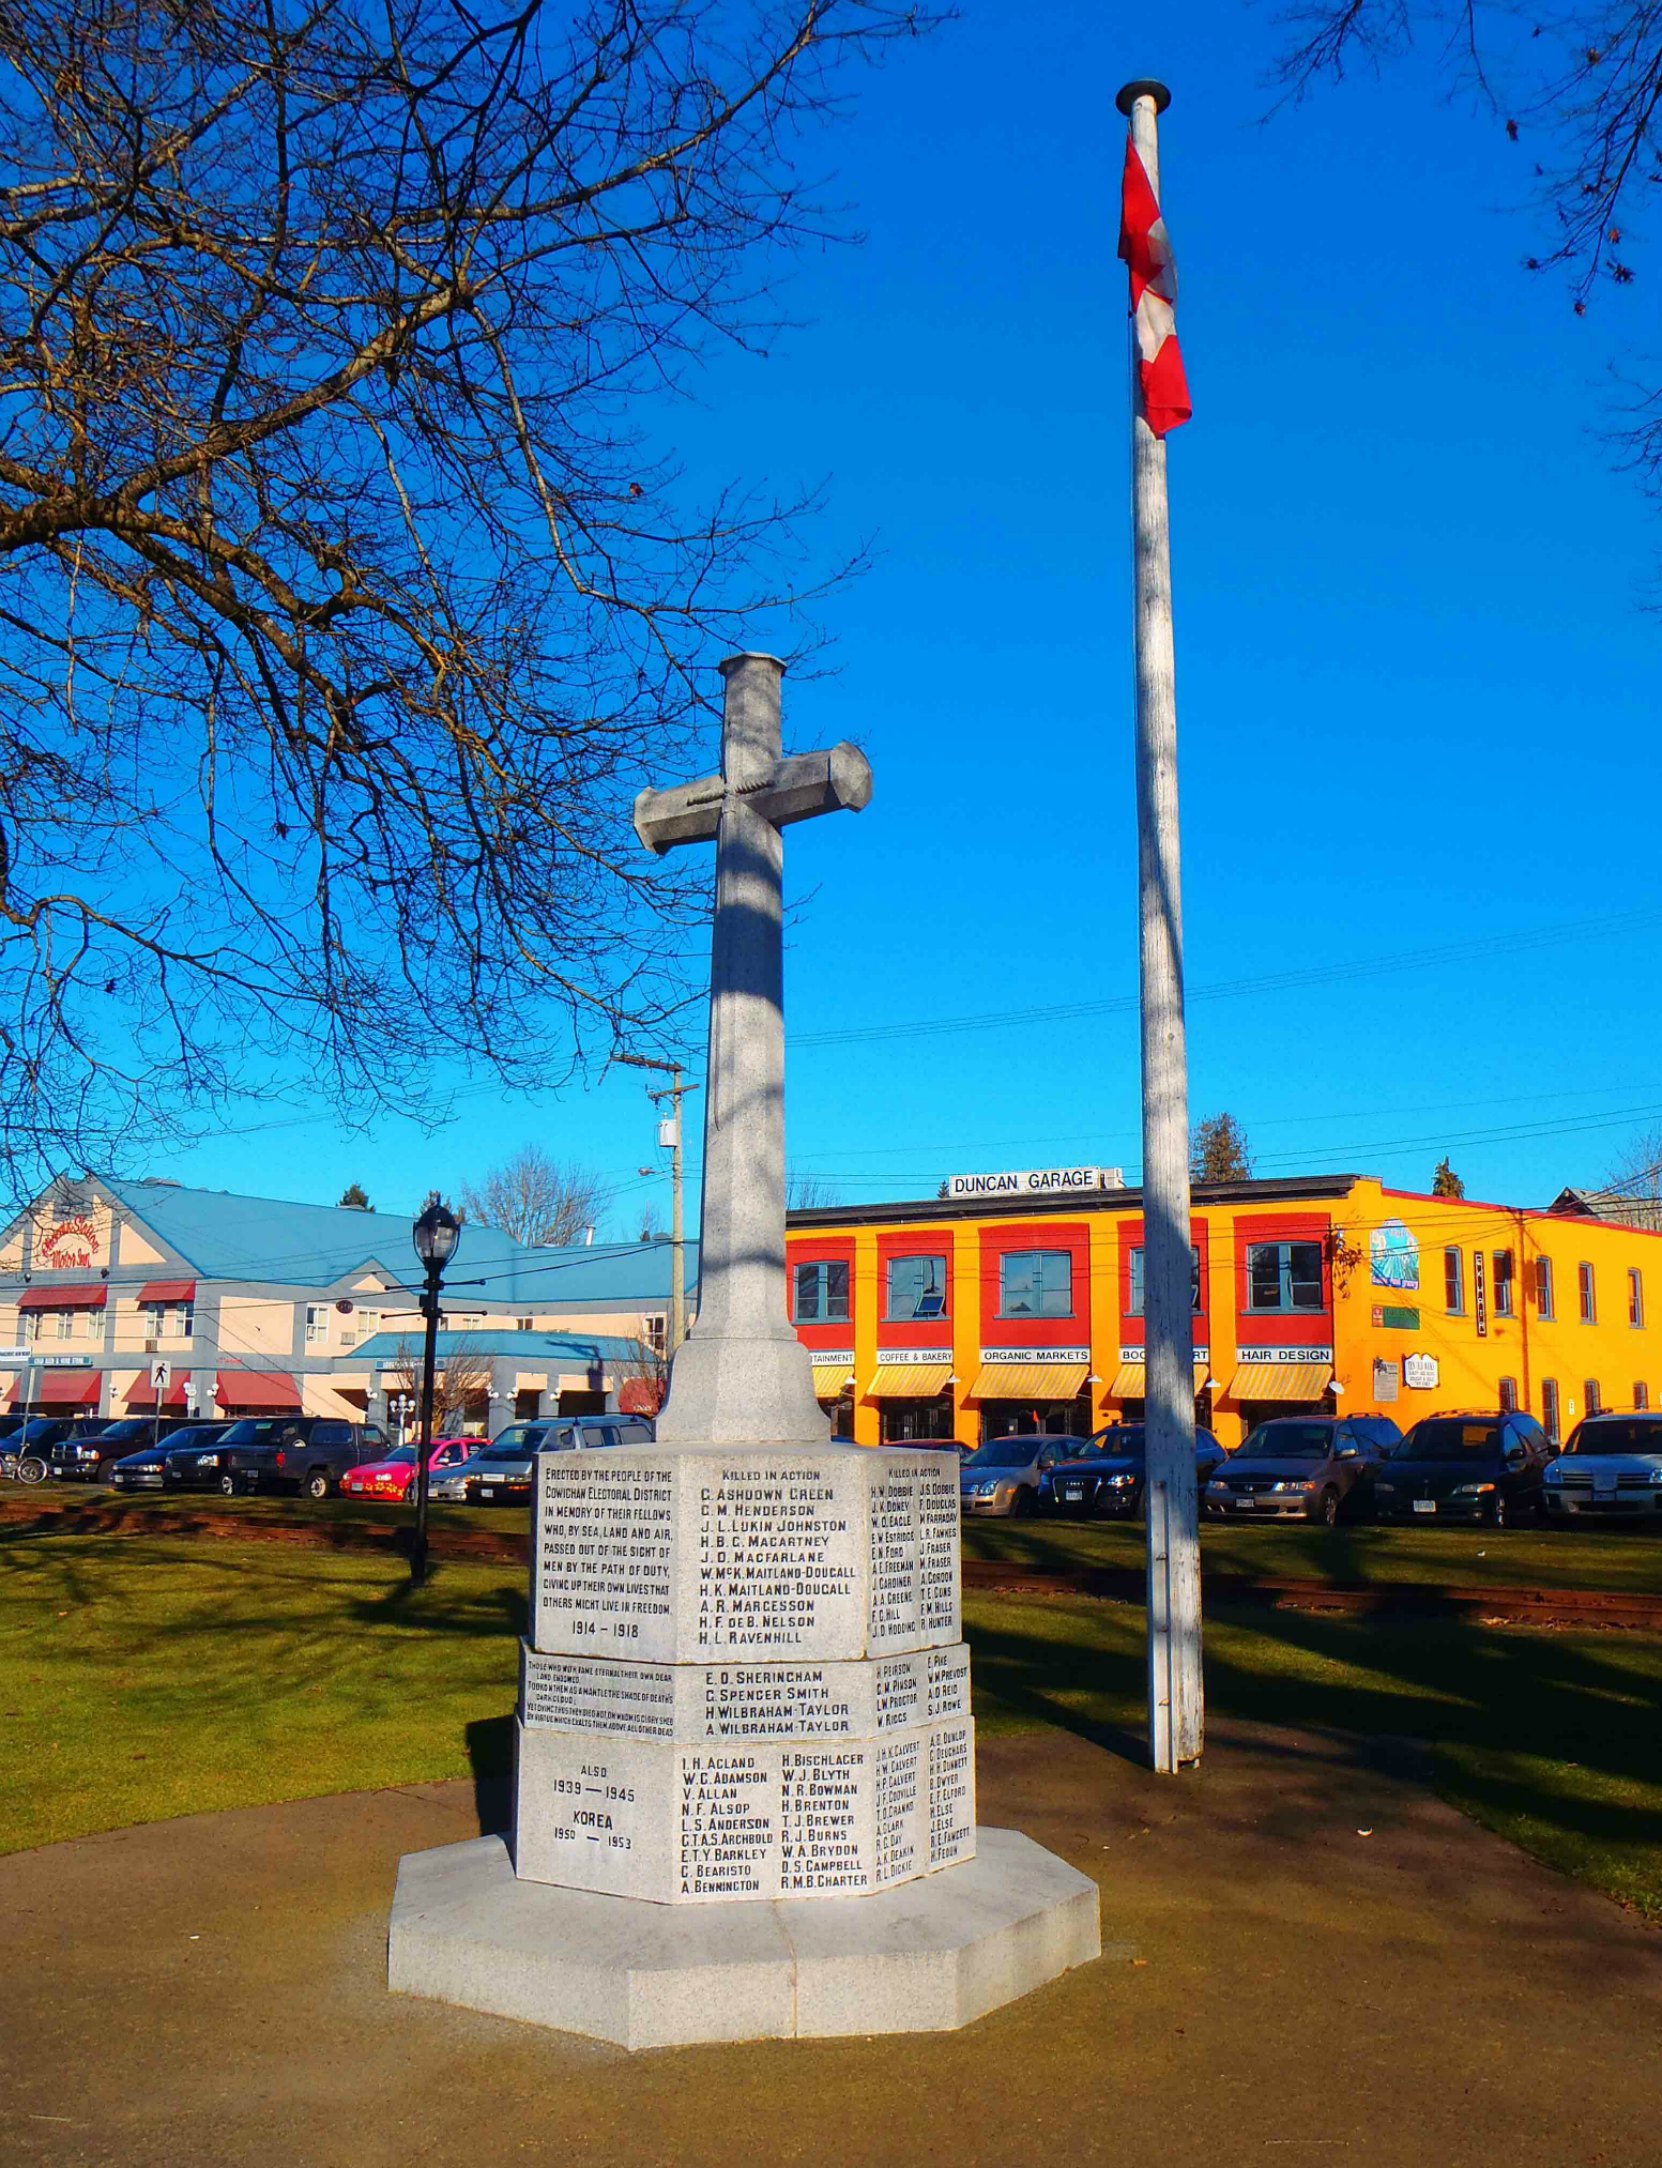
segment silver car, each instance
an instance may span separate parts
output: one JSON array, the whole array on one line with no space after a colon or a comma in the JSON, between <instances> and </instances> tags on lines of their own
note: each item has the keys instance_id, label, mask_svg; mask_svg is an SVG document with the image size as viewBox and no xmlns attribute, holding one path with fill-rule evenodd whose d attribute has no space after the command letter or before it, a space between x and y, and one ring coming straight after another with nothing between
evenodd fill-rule
<instances>
[{"instance_id":1,"label":"silver car","mask_svg":"<svg viewBox=\"0 0 1662 2168\"><path fill-rule=\"evenodd\" d=\"M1542 1479L1542 1495L1549 1523L1579 1518L1641 1518L1654 1522L1662 1515L1662 1414L1637 1413L1586 1417L1571 1435L1562 1456L1547 1466Z\"/></svg>"},{"instance_id":2,"label":"silver car","mask_svg":"<svg viewBox=\"0 0 1662 2168\"><path fill-rule=\"evenodd\" d=\"M963 1514L981 1517L1020 1517L1035 1511L1040 1478L1060 1461L1078 1459L1089 1441L1076 1435L1009 1435L988 1441L960 1464L960 1501Z\"/></svg>"}]
</instances>

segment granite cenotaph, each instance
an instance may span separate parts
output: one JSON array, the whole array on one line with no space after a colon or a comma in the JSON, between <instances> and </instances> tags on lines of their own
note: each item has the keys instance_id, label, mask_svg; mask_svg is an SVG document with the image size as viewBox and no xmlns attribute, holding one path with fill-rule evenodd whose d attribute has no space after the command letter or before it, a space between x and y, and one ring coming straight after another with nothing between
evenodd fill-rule
<instances>
[{"instance_id":1,"label":"granite cenotaph","mask_svg":"<svg viewBox=\"0 0 1662 2168\"><path fill-rule=\"evenodd\" d=\"M654 1446L542 1454L536 1480L530 1631L522 1650L514 1832L407 1857L401 1864L388 1944L391 1987L638 2046L718 2040L956 2027L1100 1952L1096 1885L1016 1832L976 1829L968 1653L960 1637L956 1454L833 1443L786 1307L781 831L793 822L868 803L871 771L853 746L785 757L781 744L781 663L744 654L727 661L721 773L638 798L634 823L649 850L716 842L698 1318L673 1361Z\"/></svg>"}]
</instances>

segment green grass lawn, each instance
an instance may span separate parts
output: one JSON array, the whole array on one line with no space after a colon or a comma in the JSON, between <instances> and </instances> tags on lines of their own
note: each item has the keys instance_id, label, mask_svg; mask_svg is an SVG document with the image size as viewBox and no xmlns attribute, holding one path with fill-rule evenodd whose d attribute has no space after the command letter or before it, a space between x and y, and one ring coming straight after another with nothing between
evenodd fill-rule
<instances>
[{"instance_id":1,"label":"green grass lawn","mask_svg":"<svg viewBox=\"0 0 1662 2168\"><path fill-rule=\"evenodd\" d=\"M0 1548L0 1851L198 1810L467 1774L499 1783L506 1765L525 1600L521 1568L447 1564L426 1591L410 1594L401 1565L386 1556L176 1538L11 1535ZM1222 1610L1208 1624L1208 1694L1216 1714L1426 1740L1438 1789L1467 1812L1554 1864L1662 1919L1662 1638ZM987 1596L965 1602L980 1720L990 1731L1059 1726L1122 1743L1142 1726L1142 1614L1121 1604Z\"/></svg>"},{"instance_id":2,"label":"green grass lawn","mask_svg":"<svg viewBox=\"0 0 1662 2168\"><path fill-rule=\"evenodd\" d=\"M1332 1530L1301 1523L1255 1526L1204 1521L1201 1532L1203 1570L1213 1575L1242 1574L1327 1579L1340 1583L1417 1583L1662 1593L1662 1533L1604 1529L1343 1526ZM964 1556L1043 1568L1071 1566L1140 1566L1146 1542L1141 1524L1048 1520L968 1521L964 1528Z\"/></svg>"}]
</instances>

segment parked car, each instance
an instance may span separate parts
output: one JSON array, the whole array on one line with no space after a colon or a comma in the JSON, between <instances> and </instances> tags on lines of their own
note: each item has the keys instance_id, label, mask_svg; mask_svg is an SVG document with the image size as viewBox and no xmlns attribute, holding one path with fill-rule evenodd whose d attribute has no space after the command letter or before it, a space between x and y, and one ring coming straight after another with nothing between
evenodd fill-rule
<instances>
[{"instance_id":1,"label":"parked car","mask_svg":"<svg viewBox=\"0 0 1662 2168\"><path fill-rule=\"evenodd\" d=\"M1625 1518L1662 1516L1662 1414L1638 1412L1585 1417L1571 1434L1562 1455L1543 1470L1543 1498L1548 1519L1562 1523L1580 1517L1617 1516Z\"/></svg>"},{"instance_id":2,"label":"parked car","mask_svg":"<svg viewBox=\"0 0 1662 2168\"><path fill-rule=\"evenodd\" d=\"M1078 1460L1091 1441L1076 1435L1030 1433L990 1439L961 1462L959 1473L961 1512L978 1517L1021 1517L1036 1510L1040 1480L1060 1462Z\"/></svg>"},{"instance_id":3,"label":"parked car","mask_svg":"<svg viewBox=\"0 0 1662 2168\"><path fill-rule=\"evenodd\" d=\"M652 1444L655 1433L650 1419L613 1412L514 1424L506 1428L459 1470L447 1471L430 1493L435 1500L485 1506L525 1505L531 1501L535 1458L539 1452Z\"/></svg>"},{"instance_id":4,"label":"parked car","mask_svg":"<svg viewBox=\"0 0 1662 2168\"><path fill-rule=\"evenodd\" d=\"M1142 1423L1111 1425L1094 1435L1078 1459L1059 1462L1042 1476L1037 1490L1040 1509L1067 1515L1090 1515L1133 1518L1142 1516L1146 1483L1146 1427ZM1210 1431L1197 1428L1195 1435L1197 1485L1200 1490L1228 1456Z\"/></svg>"},{"instance_id":5,"label":"parked car","mask_svg":"<svg viewBox=\"0 0 1662 2168\"><path fill-rule=\"evenodd\" d=\"M402 1500L409 1494L417 1463L417 1447L411 1444L398 1447L383 1458L349 1470L341 1480L342 1495ZM430 1496L434 1479L442 1472L458 1469L469 1460L481 1440L458 1436L433 1439L428 1458Z\"/></svg>"},{"instance_id":6,"label":"parked car","mask_svg":"<svg viewBox=\"0 0 1662 2168\"><path fill-rule=\"evenodd\" d=\"M169 1459L181 1455L195 1456L217 1439L229 1425L225 1421L186 1424L154 1444L147 1444L116 1462L109 1479L120 1490L164 1488Z\"/></svg>"},{"instance_id":7,"label":"parked car","mask_svg":"<svg viewBox=\"0 0 1662 2168\"><path fill-rule=\"evenodd\" d=\"M1515 1520L1541 1518L1544 1473L1555 1452L1539 1422L1523 1411L1480 1411L1423 1417L1394 1450L1373 1484L1378 1517L1390 1521L1429 1520L1479 1521L1498 1527Z\"/></svg>"},{"instance_id":8,"label":"parked car","mask_svg":"<svg viewBox=\"0 0 1662 2168\"><path fill-rule=\"evenodd\" d=\"M323 1417L289 1416L245 1419L232 1424L210 1451L217 1456L218 1487L225 1495L242 1495L270 1488L296 1488L318 1500L330 1495L350 1469L385 1456L391 1443L380 1426ZM205 1465L209 1456L198 1455L197 1466Z\"/></svg>"},{"instance_id":9,"label":"parked car","mask_svg":"<svg viewBox=\"0 0 1662 2168\"><path fill-rule=\"evenodd\" d=\"M1203 1503L1212 1518L1297 1518L1333 1526L1343 1517L1358 1517L1368 1509L1376 1470L1387 1452L1400 1444L1402 1433L1391 1419L1377 1416L1275 1418L1260 1424L1207 1482Z\"/></svg>"},{"instance_id":10,"label":"parked car","mask_svg":"<svg viewBox=\"0 0 1662 2168\"><path fill-rule=\"evenodd\" d=\"M81 1419L52 1447L50 1471L53 1479L110 1482L117 1463L142 1445L173 1434L189 1425L190 1418L176 1417L133 1416L116 1419Z\"/></svg>"}]
</instances>

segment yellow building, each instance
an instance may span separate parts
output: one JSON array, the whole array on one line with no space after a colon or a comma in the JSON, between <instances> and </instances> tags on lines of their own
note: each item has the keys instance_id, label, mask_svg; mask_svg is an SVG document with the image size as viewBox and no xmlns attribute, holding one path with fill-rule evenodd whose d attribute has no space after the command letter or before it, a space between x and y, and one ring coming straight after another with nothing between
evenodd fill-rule
<instances>
[{"instance_id":1,"label":"yellow building","mask_svg":"<svg viewBox=\"0 0 1662 2168\"><path fill-rule=\"evenodd\" d=\"M1542 1210L1393 1190L1372 1176L1336 1175L1196 1186L1193 1203L1196 1415L1230 1447L1268 1415L1313 1410L1385 1413L1405 1428L1425 1413L1515 1405L1536 1415L1556 1438L1595 1409L1662 1405L1662 1322L1652 1325L1650 1304L1662 1305L1662 1234L1589 1217L1571 1194ZM959 1197L793 1212L788 1245L791 1312L839 1431L864 1444L954 1436L970 1444L1012 1428L1083 1432L1142 1412L1141 1194L1090 1168L958 1179Z\"/></svg>"}]
</instances>

